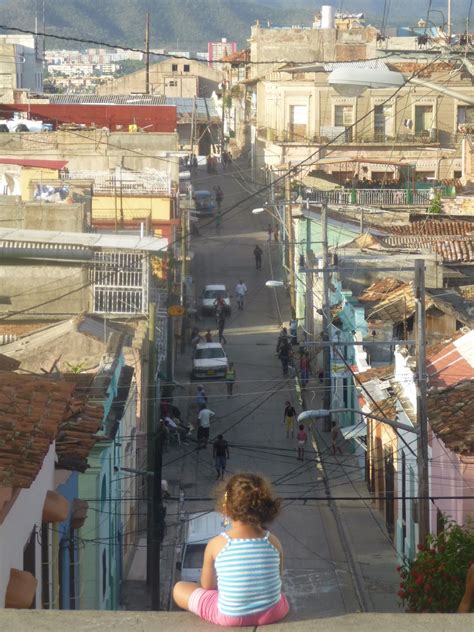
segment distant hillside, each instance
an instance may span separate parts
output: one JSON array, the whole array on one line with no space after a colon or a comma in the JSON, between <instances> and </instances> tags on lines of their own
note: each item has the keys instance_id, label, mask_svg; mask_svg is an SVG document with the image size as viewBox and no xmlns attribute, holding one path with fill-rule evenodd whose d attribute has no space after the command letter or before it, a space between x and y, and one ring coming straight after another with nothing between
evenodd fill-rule
<instances>
[{"instance_id":1,"label":"distant hillside","mask_svg":"<svg viewBox=\"0 0 474 632\"><path fill-rule=\"evenodd\" d=\"M273 25L311 24L315 14L325 2L312 0L45 0L45 13L46 31L52 34L87 38L136 47L143 47L145 14L148 10L151 15L151 46L184 49L205 49L208 41L226 37L239 42L243 47L250 33L250 27L258 19L263 23L269 20ZM0 0L0 23L30 29L34 28L35 0ZM427 0L395 0L390 3L391 7L388 18L388 25L414 24L422 17L426 17ZM326 0L326 2L353 12L365 12L370 22L380 26L385 0ZM464 28L470 0L453 0L455 25L459 28ZM69 44L50 38L47 42L48 48L79 47L73 43ZM446 13L447 0L433 0L432 8ZM438 25L443 21L439 12L433 12L430 19ZM41 0L36 3L41 8ZM474 14L471 21L474 25Z\"/></svg>"}]
</instances>

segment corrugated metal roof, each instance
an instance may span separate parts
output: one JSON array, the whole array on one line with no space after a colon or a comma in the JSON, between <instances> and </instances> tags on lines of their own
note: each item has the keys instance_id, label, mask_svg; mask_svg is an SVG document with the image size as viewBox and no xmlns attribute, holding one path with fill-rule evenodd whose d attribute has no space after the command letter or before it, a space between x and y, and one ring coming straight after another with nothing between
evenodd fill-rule
<instances>
[{"instance_id":1,"label":"corrugated metal roof","mask_svg":"<svg viewBox=\"0 0 474 632\"><path fill-rule=\"evenodd\" d=\"M176 106L177 110L178 116L192 115L195 100L191 97L168 97L161 95L131 94L129 95L104 95L82 94L58 94L56 95L47 95L51 104L102 105L108 105L113 106L117 105L164 106ZM219 117L220 115L212 99L200 98L195 98L196 115L200 117L207 117L208 111L210 118Z\"/></svg>"},{"instance_id":2,"label":"corrugated metal roof","mask_svg":"<svg viewBox=\"0 0 474 632\"><path fill-rule=\"evenodd\" d=\"M26 243L45 244L49 246L77 246L89 248L98 248L130 250L153 252L165 251L168 245L168 240L164 238L146 237L141 238L133 235L82 233L17 229L0 228L0 242L17 242Z\"/></svg>"}]
</instances>

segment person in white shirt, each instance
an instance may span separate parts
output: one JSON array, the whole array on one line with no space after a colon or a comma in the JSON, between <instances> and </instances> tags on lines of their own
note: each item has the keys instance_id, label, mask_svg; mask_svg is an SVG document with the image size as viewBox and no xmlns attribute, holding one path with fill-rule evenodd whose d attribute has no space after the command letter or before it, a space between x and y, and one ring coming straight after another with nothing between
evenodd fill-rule
<instances>
[{"instance_id":1,"label":"person in white shirt","mask_svg":"<svg viewBox=\"0 0 474 632\"><path fill-rule=\"evenodd\" d=\"M245 296L247 292L247 288L245 283L241 280L240 279L235 288L236 293L238 308L239 310L243 310L243 306L244 296Z\"/></svg>"},{"instance_id":2,"label":"person in white shirt","mask_svg":"<svg viewBox=\"0 0 474 632\"><path fill-rule=\"evenodd\" d=\"M204 405L203 405L198 415L198 448L202 447L206 448L209 439L210 419L216 414Z\"/></svg>"}]
</instances>

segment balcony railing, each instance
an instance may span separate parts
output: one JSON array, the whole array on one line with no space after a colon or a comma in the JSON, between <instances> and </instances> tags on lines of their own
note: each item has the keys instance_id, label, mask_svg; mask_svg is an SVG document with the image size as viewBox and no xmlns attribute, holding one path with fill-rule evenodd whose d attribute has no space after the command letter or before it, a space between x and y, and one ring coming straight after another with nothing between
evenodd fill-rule
<instances>
[{"instance_id":1,"label":"balcony railing","mask_svg":"<svg viewBox=\"0 0 474 632\"><path fill-rule=\"evenodd\" d=\"M318 202L326 201L330 204L343 206L345 205L368 206L407 206L411 205L422 206L428 206L430 203L430 198L429 191L415 191L403 189L361 189L343 190L343 189L324 191L313 189L305 189L302 193L303 197L311 201Z\"/></svg>"},{"instance_id":2,"label":"balcony railing","mask_svg":"<svg viewBox=\"0 0 474 632\"><path fill-rule=\"evenodd\" d=\"M80 171L69 171L61 174L63 179L93 180L93 185L94 193L114 195L138 196L142 195L163 194L170 195L172 191L171 179L168 173L151 169L139 172L123 171L118 170L112 173L106 172Z\"/></svg>"}]
</instances>

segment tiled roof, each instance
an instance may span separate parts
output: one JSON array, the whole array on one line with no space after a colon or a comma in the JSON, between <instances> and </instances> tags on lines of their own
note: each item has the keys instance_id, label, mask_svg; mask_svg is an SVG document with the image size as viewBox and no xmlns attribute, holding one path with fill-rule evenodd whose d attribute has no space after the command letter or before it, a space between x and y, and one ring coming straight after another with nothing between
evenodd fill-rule
<instances>
[{"instance_id":1,"label":"tiled roof","mask_svg":"<svg viewBox=\"0 0 474 632\"><path fill-rule=\"evenodd\" d=\"M384 239L385 243L394 247L427 249L436 252L444 261L449 263L474 261L474 254L472 234L474 230L474 222L466 221L443 221L430 219L423 221L418 221L405 225L392 227L389 234Z\"/></svg>"},{"instance_id":2,"label":"tiled roof","mask_svg":"<svg viewBox=\"0 0 474 632\"><path fill-rule=\"evenodd\" d=\"M370 307L366 316L368 320L372 319L389 320L395 323L401 322L415 313L416 305L415 300L413 282L401 284L395 289L387 293L383 299ZM471 324L471 320L468 315L455 308L448 302L432 295L427 291L425 294L425 311L435 308L446 314L451 315L464 324Z\"/></svg>"},{"instance_id":3,"label":"tiled roof","mask_svg":"<svg viewBox=\"0 0 474 632\"><path fill-rule=\"evenodd\" d=\"M376 379L385 380L392 376L394 370L392 365L388 365L388 366L372 368L366 371L356 374L359 381L363 383Z\"/></svg>"},{"instance_id":4,"label":"tiled roof","mask_svg":"<svg viewBox=\"0 0 474 632\"><path fill-rule=\"evenodd\" d=\"M28 488L36 478L51 444L54 440L74 386L63 381L57 381L39 376L21 375L14 373L2 372L0 376L0 486Z\"/></svg>"},{"instance_id":5,"label":"tiled roof","mask_svg":"<svg viewBox=\"0 0 474 632\"><path fill-rule=\"evenodd\" d=\"M427 409L429 422L431 427L437 436L450 450L462 454L474 454L474 426L473 422L474 416L474 391L472 380L466 380L452 387L439 391L430 392L427 401Z\"/></svg>"},{"instance_id":6,"label":"tiled roof","mask_svg":"<svg viewBox=\"0 0 474 632\"><path fill-rule=\"evenodd\" d=\"M429 387L440 388L450 387L462 382L470 380L471 386L474 392L474 331L470 331L446 345L442 349L427 357L427 372L429 381L428 383Z\"/></svg>"},{"instance_id":7,"label":"tiled roof","mask_svg":"<svg viewBox=\"0 0 474 632\"><path fill-rule=\"evenodd\" d=\"M361 302L378 302L386 297L387 294L404 285L404 283L392 277L386 277L375 282L363 291L361 295L357 298Z\"/></svg>"},{"instance_id":8,"label":"tiled roof","mask_svg":"<svg viewBox=\"0 0 474 632\"><path fill-rule=\"evenodd\" d=\"M96 433L101 429L104 411L102 406L90 404L87 399L86 386L91 383L93 375L80 375L69 376L68 383L76 383L76 388L61 421L56 439L56 451L58 459L57 467L69 470L84 472L88 466L87 460L91 450L98 439Z\"/></svg>"}]
</instances>

